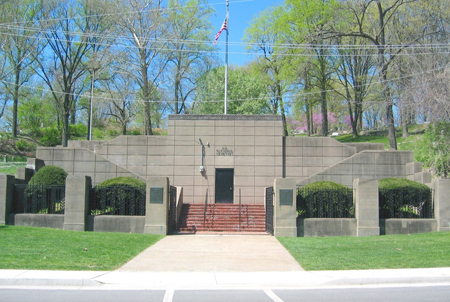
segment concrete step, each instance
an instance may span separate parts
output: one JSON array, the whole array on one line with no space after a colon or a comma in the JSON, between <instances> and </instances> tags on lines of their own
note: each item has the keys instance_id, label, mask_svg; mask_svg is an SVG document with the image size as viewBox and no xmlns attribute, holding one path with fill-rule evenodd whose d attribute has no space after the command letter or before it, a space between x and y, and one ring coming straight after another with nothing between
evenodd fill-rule
<instances>
[{"instance_id":1,"label":"concrete step","mask_svg":"<svg viewBox=\"0 0 450 302\"><path fill-rule=\"evenodd\" d=\"M233 204L209 204L205 206L204 204L185 204L183 206L178 227L179 232L237 232L244 231L246 232L265 233L265 212L264 205L241 205L241 206Z\"/></svg>"}]
</instances>

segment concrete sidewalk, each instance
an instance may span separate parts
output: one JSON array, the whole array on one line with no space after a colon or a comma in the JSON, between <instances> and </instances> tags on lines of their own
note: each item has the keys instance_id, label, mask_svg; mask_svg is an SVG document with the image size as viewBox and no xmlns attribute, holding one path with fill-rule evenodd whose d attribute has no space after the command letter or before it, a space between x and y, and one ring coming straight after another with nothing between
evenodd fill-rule
<instances>
[{"instance_id":1,"label":"concrete sidewalk","mask_svg":"<svg viewBox=\"0 0 450 302\"><path fill-rule=\"evenodd\" d=\"M52 287L78 289L165 289L251 289L313 288L318 287L322 288L341 286L385 285L385 286L400 285L437 284L450 285L450 268L432 268L426 269L374 270L352 271L325 271L269 272L125 272L121 271L107 272L37 271L15 270L0 270L0 288L13 288Z\"/></svg>"},{"instance_id":2,"label":"concrete sidewalk","mask_svg":"<svg viewBox=\"0 0 450 302\"><path fill-rule=\"evenodd\" d=\"M121 267L118 271L147 272L258 272L281 271L304 271L299 264L275 237L267 235L172 235L164 238Z\"/></svg>"},{"instance_id":3,"label":"concrete sidewalk","mask_svg":"<svg viewBox=\"0 0 450 302\"><path fill-rule=\"evenodd\" d=\"M373 285L414 284L428 284L433 283L450 284L450 268L382 270L336 271L304 271L294 259L274 237L262 235L223 236L219 235L180 235L176 236L167 236L115 271L64 271L0 270L0 287L57 287L107 289L225 289L298 288Z\"/></svg>"}]
</instances>

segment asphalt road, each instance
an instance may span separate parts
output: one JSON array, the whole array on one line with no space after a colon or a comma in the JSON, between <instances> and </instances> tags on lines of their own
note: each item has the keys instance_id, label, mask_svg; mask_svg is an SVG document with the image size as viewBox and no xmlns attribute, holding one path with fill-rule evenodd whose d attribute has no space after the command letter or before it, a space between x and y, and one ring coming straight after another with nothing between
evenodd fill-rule
<instances>
[{"instance_id":1,"label":"asphalt road","mask_svg":"<svg viewBox=\"0 0 450 302\"><path fill-rule=\"evenodd\" d=\"M347 302L358 301L370 302L381 301L418 301L448 301L450 296L450 285L418 286L375 287L371 286L363 287L299 289L249 290L114 290L80 289L76 290L58 289L0 289L0 301L5 302L58 302L62 301L69 302L87 301L104 302L141 302L160 302L230 302L263 302L324 301L343 301Z\"/></svg>"}]
</instances>

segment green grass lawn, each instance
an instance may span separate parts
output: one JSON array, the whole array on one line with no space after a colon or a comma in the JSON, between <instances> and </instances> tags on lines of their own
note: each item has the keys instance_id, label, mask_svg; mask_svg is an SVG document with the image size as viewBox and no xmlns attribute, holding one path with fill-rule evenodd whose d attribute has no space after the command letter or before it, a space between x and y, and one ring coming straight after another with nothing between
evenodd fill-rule
<instances>
[{"instance_id":1,"label":"green grass lawn","mask_svg":"<svg viewBox=\"0 0 450 302\"><path fill-rule=\"evenodd\" d=\"M7 163L0 162L0 173L15 175L17 171L17 168L22 167L26 167L26 162L5 162Z\"/></svg>"},{"instance_id":2,"label":"green grass lawn","mask_svg":"<svg viewBox=\"0 0 450 302\"><path fill-rule=\"evenodd\" d=\"M160 240L163 236L144 234L110 233L81 232L57 230L55 229L0 225L0 269L24 269L57 270L114 270L124 264L145 249Z\"/></svg>"},{"instance_id":3,"label":"green grass lawn","mask_svg":"<svg viewBox=\"0 0 450 302\"><path fill-rule=\"evenodd\" d=\"M339 237L291 238L283 237L277 238L294 257L305 270L345 270L378 269L417 268L444 267L450 267L450 232L433 233L406 235L392 235L368 237Z\"/></svg>"}]
</instances>

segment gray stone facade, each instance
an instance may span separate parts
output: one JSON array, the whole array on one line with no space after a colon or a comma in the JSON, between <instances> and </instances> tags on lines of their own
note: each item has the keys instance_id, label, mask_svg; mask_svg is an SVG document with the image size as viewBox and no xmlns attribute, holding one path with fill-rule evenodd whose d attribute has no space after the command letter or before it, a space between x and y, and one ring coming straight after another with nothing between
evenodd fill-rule
<instances>
[{"instance_id":1,"label":"gray stone facade","mask_svg":"<svg viewBox=\"0 0 450 302\"><path fill-rule=\"evenodd\" d=\"M172 185L183 188L184 203L203 203L207 197L209 203L214 203L225 196L215 196L220 179L216 179L221 171L228 172L232 177L228 202L238 203L240 193L242 204L263 204L265 187L272 186L275 178L293 178L301 186L317 180L331 180L352 187L354 179L379 179L389 177L415 177L408 175L406 165L413 163L413 153L405 151L385 151L382 144L343 144L332 138L284 137L281 116L265 115L261 116L239 115L171 115L168 120L168 136L121 136L106 142L70 142L69 148L38 148L37 158L43 160L48 165L62 166L70 175L91 176L94 185L107 179L119 176L133 176L144 180L149 177L168 177Z\"/></svg>"}]
</instances>

